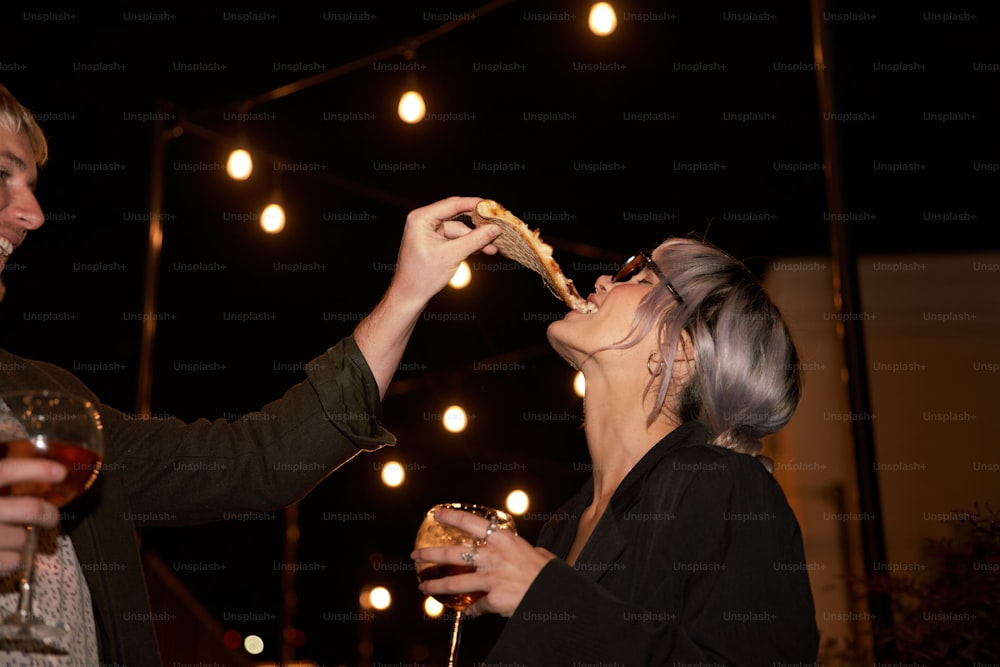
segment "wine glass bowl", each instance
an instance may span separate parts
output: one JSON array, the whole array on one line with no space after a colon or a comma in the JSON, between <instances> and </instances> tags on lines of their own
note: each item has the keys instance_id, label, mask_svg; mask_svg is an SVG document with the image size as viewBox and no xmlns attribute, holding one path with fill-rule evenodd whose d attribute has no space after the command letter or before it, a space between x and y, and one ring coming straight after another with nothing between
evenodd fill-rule
<instances>
[{"instance_id":1,"label":"wine glass bowl","mask_svg":"<svg viewBox=\"0 0 1000 667\"><path fill-rule=\"evenodd\" d=\"M57 461L65 466L67 470L66 477L60 482L53 483L35 482L16 482L0 489L0 496L33 496L38 497L58 507L64 506L88 489L96 481L101 465L101 456L98 452L77 443L71 443L49 440L42 436L31 438L22 438L0 442L0 458L43 458Z\"/></svg>"},{"instance_id":2,"label":"wine glass bowl","mask_svg":"<svg viewBox=\"0 0 1000 667\"><path fill-rule=\"evenodd\" d=\"M476 536L456 527L440 523L434 518L435 511L442 509L454 509L469 512L489 520L495 524L497 530L502 529L516 534L516 529L512 515L504 511L476 504L460 503L447 503L436 505L428 510L417 532L415 548L454 546L463 546L471 550L484 546L486 542L484 536ZM457 655L461 622L464 610L486 594L482 591L475 591L453 594L437 594L431 595L440 603L456 611L452 635L452 642L448 666L454 667ZM446 564L427 562L417 562L414 567L419 582L450 576L475 572L475 564Z\"/></svg>"},{"instance_id":3,"label":"wine glass bowl","mask_svg":"<svg viewBox=\"0 0 1000 667\"><path fill-rule=\"evenodd\" d=\"M99 474L104 452L101 418L94 405L84 398L67 393L45 390L26 390L0 394L0 459L47 459L59 462L66 468L66 476L62 481L54 483L32 481L16 482L0 488L0 496L32 496L40 498L58 507L66 505L92 486ZM36 640L50 646L65 636L69 629L62 625L52 625L33 614L31 603L37 533L33 525L26 525L27 539L21 563L20 594L17 610L0 620L0 639L15 640Z\"/></svg>"}]
</instances>

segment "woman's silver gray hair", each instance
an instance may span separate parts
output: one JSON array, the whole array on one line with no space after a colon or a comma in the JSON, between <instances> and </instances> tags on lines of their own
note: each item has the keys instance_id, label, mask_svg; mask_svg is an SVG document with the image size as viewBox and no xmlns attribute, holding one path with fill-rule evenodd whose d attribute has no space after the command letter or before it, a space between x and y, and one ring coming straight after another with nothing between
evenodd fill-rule
<instances>
[{"instance_id":1,"label":"woman's silver gray hair","mask_svg":"<svg viewBox=\"0 0 1000 667\"><path fill-rule=\"evenodd\" d=\"M772 460L760 455L762 438L779 430L790 420L801 398L801 379L797 351L781 314L752 273L737 259L710 244L691 238L671 238L660 244L651 257L684 300L680 304L667 289L653 289L642 299L630 334L614 348L634 345L654 327L659 333L659 355L665 365L664 372L651 379L647 390L656 390L655 405L647 419L651 424L663 411L676 350L683 330L688 333L693 347L694 365L693 377L680 391L679 417L684 421L695 419L705 424L713 444L757 457L772 472Z\"/></svg>"}]
</instances>

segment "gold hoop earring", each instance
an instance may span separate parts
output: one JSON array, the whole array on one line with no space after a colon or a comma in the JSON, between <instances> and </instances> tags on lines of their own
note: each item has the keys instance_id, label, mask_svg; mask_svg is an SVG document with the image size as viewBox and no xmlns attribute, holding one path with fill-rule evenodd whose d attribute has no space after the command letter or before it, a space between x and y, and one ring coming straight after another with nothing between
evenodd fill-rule
<instances>
[{"instance_id":1,"label":"gold hoop earring","mask_svg":"<svg viewBox=\"0 0 1000 667\"><path fill-rule=\"evenodd\" d=\"M655 377L661 374L665 367L665 362L661 359L654 362L654 357L656 354L655 352L650 354L647 360L647 369L650 374ZM653 365L655 362L655 371Z\"/></svg>"}]
</instances>

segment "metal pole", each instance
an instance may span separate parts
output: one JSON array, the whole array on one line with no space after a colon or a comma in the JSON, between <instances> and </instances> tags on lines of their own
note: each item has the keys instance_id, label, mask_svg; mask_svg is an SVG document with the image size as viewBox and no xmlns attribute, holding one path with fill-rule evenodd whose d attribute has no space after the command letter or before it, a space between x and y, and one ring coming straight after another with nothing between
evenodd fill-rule
<instances>
[{"instance_id":1,"label":"metal pole","mask_svg":"<svg viewBox=\"0 0 1000 667\"><path fill-rule=\"evenodd\" d=\"M153 350L156 333L158 280L163 236L162 226L166 153L166 144L173 135L167 135L164 119L166 115L165 105L159 99L155 106L150 184L149 225L148 236L139 368L136 403L136 413L141 416L149 416L151 412L151 402L153 363Z\"/></svg>"},{"instance_id":2,"label":"metal pole","mask_svg":"<svg viewBox=\"0 0 1000 667\"><path fill-rule=\"evenodd\" d=\"M166 148L169 141L183 134L183 127L179 124L168 130L164 120L167 116L166 105L158 101L155 107L150 185L149 224L139 371L136 404L136 413L141 416L150 416L157 314L158 281L163 237L163 228L162 224L165 180ZM297 552L299 531L298 506L294 504L285 509L284 518L285 522L284 559L286 566L281 579L282 596L280 625L281 629L281 655L283 663L290 663L294 657L295 646L291 643L297 603L294 564Z\"/></svg>"},{"instance_id":3,"label":"metal pole","mask_svg":"<svg viewBox=\"0 0 1000 667\"><path fill-rule=\"evenodd\" d=\"M297 607L297 594L295 585L297 556L300 531L299 518L299 508L297 503L285 508L284 516L285 520L285 534L283 558L285 565L281 578L281 588L282 592L280 625L281 629L281 659L283 664L290 664L294 660L295 646L292 640L295 629L295 618Z\"/></svg>"},{"instance_id":4,"label":"metal pole","mask_svg":"<svg viewBox=\"0 0 1000 667\"><path fill-rule=\"evenodd\" d=\"M878 476L875 469L876 457L864 340L863 315L857 270L857 259L844 218L845 209L835 111L834 86L831 75L830 38L824 15L827 11L826 0L812 0L812 25L819 105L822 117L820 122L829 213L834 298L841 315L841 334L845 360L860 514L860 526L865 573L868 580L880 573L877 565L886 563L886 555ZM877 639L894 637L891 601L888 593L875 592L869 589L867 594L871 624L876 640L873 645L875 661L881 663L892 659L895 647L893 641L881 643Z\"/></svg>"}]
</instances>

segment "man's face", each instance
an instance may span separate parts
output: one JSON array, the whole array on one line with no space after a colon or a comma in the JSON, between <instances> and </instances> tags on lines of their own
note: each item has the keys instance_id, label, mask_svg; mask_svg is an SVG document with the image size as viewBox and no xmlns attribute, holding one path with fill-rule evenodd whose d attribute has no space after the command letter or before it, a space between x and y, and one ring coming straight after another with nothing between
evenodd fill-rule
<instances>
[{"instance_id":1,"label":"man's face","mask_svg":"<svg viewBox=\"0 0 1000 667\"><path fill-rule=\"evenodd\" d=\"M0 274L5 267L10 256L24 239L28 231L38 229L44 222L44 215L34 195L34 190L37 180L37 171L30 144L26 136L12 132L0 124ZM0 301L4 298L5 288L0 281Z\"/></svg>"}]
</instances>

